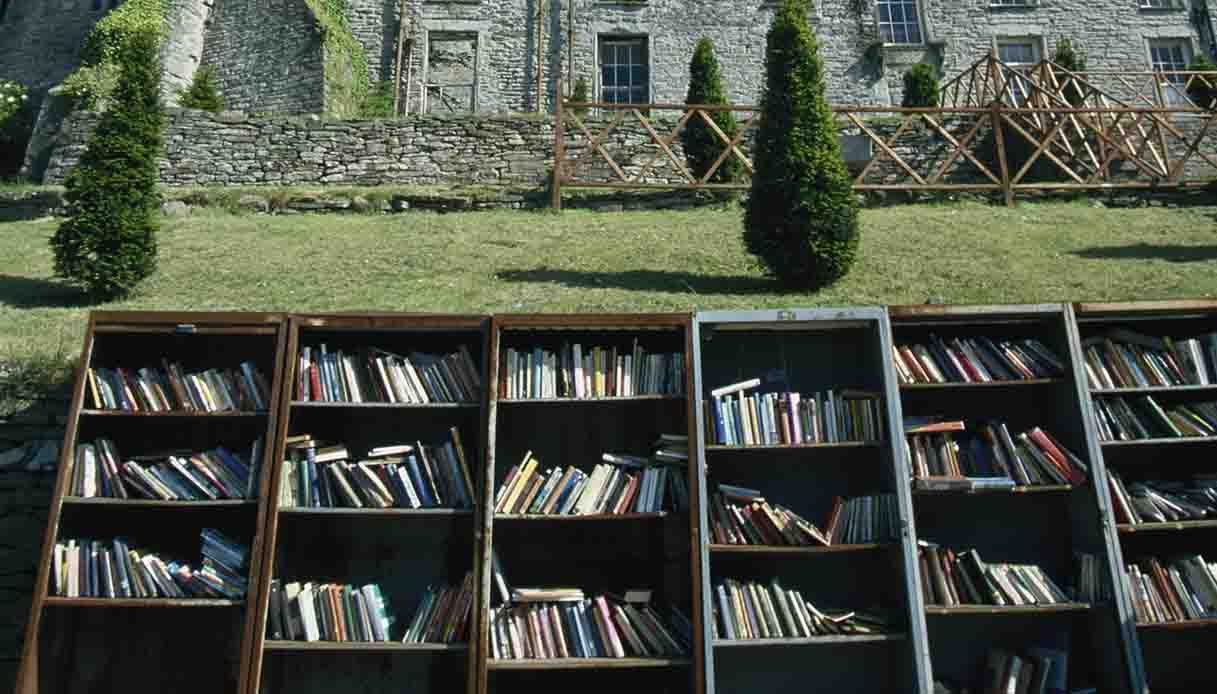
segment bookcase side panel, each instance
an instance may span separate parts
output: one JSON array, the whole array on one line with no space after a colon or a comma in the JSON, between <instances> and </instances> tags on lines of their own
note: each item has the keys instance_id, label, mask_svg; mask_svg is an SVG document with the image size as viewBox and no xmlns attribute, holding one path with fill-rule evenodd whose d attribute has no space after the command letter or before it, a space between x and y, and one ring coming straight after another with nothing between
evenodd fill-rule
<instances>
[{"instance_id":1,"label":"bookcase side panel","mask_svg":"<svg viewBox=\"0 0 1217 694\"><path fill-rule=\"evenodd\" d=\"M704 388L702 371L701 338L702 317L699 313L693 320L690 333L692 359L691 363L692 383L689 402L695 414L695 432L691 432L694 448L693 460L691 465L694 482L691 488L695 497L699 500L696 520L698 533L696 546L701 588L701 600L697 610L700 614L701 662L701 677L706 694L715 694L713 638L713 618L711 606L712 595L709 550L710 535L706 504L704 500L708 498L706 473L707 465L705 449L706 443L705 437L706 425L704 408L697 406Z\"/></svg>"}]
</instances>

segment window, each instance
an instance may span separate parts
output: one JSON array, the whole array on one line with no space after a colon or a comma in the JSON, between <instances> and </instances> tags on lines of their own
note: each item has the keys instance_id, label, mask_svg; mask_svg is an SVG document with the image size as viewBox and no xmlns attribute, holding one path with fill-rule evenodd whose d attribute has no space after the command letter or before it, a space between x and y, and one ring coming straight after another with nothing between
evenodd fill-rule
<instances>
[{"instance_id":1,"label":"window","mask_svg":"<svg viewBox=\"0 0 1217 694\"><path fill-rule=\"evenodd\" d=\"M624 37L605 38L601 37L600 42L601 100L607 103L629 103L640 104L649 102L649 66L647 37Z\"/></svg>"},{"instance_id":2,"label":"window","mask_svg":"<svg viewBox=\"0 0 1217 694\"><path fill-rule=\"evenodd\" d=\"M893 44L919 44L923 43L917 0L878 0L878 22L881 39L884 43Z\"/></svg>"},{"instance_id":3,"label":"window","mask_svg":"<svg viewBox=\"0 0 1217 694\"><path fill-rule=\"evenodd\" d=\"M478 46L477 34L472 32L428 32L425 112L442 114L473 113L476 109L477 56Z\"/></svg>"},{"instance_id":4,"label":"window","mask_svg":"<svg viewBox=\"0 0 1217 694\"><path fill-rule=\"evenodd\" d=\"M1149 44L1149 49L1151 69L1156 72L1164 72L1168 73L1186 71L1190 62L1190 45L1186 39L1152 39ZM1186 81L1186 76L1178 74L1169 74L1165 76L1167 81L1181 83Z\"/></svg>"},{"instance_id":5,"label":"window","mask_svg":"<svg viewBox=\"0 0 1217 694\"><path fill-rule=\"evenodd\" d=\"M1023 72L1040 61L1040 43L1038 38L1032 37L998 39L996 43L998 59L1018 72ZM1031 90L1027 77L1017 76L1012 79L1009 89L1012 101L1015 105L1024 105Z\"/></svg>"},{"instance_id":6,"label":"window","mask_svg":"<svg viewBox=\"0 0 1217 694\"><path fill-rule=\"evenodd\" d=\"M9 0L0 0L0 24L4 21L9 5Z\"/></svg>"}]
</instances>

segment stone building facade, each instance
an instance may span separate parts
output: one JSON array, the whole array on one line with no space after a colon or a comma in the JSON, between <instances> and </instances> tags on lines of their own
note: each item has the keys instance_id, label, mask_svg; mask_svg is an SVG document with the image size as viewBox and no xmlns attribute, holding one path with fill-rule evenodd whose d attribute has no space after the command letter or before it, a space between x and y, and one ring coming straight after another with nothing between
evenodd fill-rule
<instances>
[{"instance_id":1,"label":"stone building facade","mask_svg":"<svg viewBox=\"0 0 1217 694\"><path fill-rule=\"evenodd\" d=\"M692 46L703 36L714 40L730 100L754 103L763 75L765 34L778 2L774 0L346 0L350 31L367 52L369 76L375 83L395 79L400 44L401 72L410 112L518 112L550 107L556 81L587 80L594 98L670 102L683 101ZM836 103L887 104L901 101L901 75L915 62L928 62L950 77L990 50L1015 63L1047 57L1058 40L1067 37L1088 56L1091 70L1181 69L1195 56L1213 53L1213 33L1206 0L817 0L810 12L829 74L829 98ZM167 82L182 85L200 63L215 67L230 108L260 112L318 112L326 107L325 48L306 0L170 0L171 37L165 55ZM81 41L95 22L121 0L0 0L0 77L16 79L41 92L63 79L78 63Z\"/></svg>"}]
</instances>

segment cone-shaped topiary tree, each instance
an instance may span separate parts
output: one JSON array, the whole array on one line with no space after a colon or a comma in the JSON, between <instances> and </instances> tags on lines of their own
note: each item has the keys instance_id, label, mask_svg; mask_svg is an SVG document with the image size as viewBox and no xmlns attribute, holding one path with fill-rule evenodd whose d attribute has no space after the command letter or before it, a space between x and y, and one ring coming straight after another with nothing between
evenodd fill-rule
<instances>
[{"instance_id":1,"label":"cone-shaped topiary tree","mask_svg":"<svg viewBox=\"0 0 1217 694\"><path fill-rule=\"evenodd\" d=\"M215 113L222 111L224 107L224 101L219 92L213 68L209 66L205 66L196 71L189 86L179 92L179 105L184 108L198 109Z\"/></svg>"},{"instance_id":2,"label":"cone-shaped topiary tree","mask_svg":"<svg viewBox=\"0 0 1217 694\"><path fill-rule=\"evenodd\" d=\"M690 66L690 79L685 104L715 105L727 103L712 42L706 37L697 42ZM687 164L692 174L700 180L711 168L727 146L699 115L690 119L680 135ZM716 183L729 183L738 178L740 170L740 160L730 154L715 171L709 182ZM716 125L729 140L738 133L738 126L733 113L728 110L708 114Z\"/></svg>"},{"instance_id":3,"label":"cone-shaped topiary tree","mask_svg":"<svg viewBox=\"0 0 1217 694\"><path fill-rule=\"evenodd\" d=\"M755 142L753 182L744 217L744 240L748 250L761 258L771 272L786 284L815 288L826 286L844 276L853 264L858 248L858 209L840 151L837 129L825 95L824 70L814 34L807 23L808 0L784 0L767 34L766 79L760 102L761 119Z\"/></svg>"},{"instance_id":4,"label":"cone-shaped topiary tree","mask_svg":"<svg viewBox=\"0 0 1217 694\"><path fill-rule=\"evenodd\" d=\"M588 82L585 77L581 76L575 82L571 96L570 101L580 103L586 103L591 101L590 88ZM582 118L586 116L588 112L587 107L575 108L576 115Z\"/></svg>"},{"instance_id":5,"label":"cone-shaped topiary tree","mask_svg":"<svg viewBox=\"0 0 1217 694\"><path fill-rule=\"evenodd\" d=\"M921 107L929 108L936 107L939 102L939 83L935 69L930 65L923 63L916 63L903 76L903 90L902 107L906 108Z\"/></svg>"},{"instance_id":6,"label":"cone-shaped topiary tree","mask_svg":"<svg viewBox=\"0 0 1217 694\"><path fill-rule=\"evenodd\" d=\"M122 297L155 269L159 203L157 191L159 153L161 148L164 116L160 98L159 38L154 31L144 31L133 37L119 54L120 73L111 108L104 113L77 167L69 174L65 182L68 216L51 239L57 275L80 285L91 296L98 299Z\"/></svg>"}]
</instances>

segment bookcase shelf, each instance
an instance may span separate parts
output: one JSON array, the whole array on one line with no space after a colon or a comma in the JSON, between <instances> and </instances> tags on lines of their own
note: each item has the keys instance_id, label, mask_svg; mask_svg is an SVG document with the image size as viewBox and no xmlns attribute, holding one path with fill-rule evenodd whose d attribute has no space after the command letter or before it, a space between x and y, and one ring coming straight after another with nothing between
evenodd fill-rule
<instances>
[{"instance_id":1,"label":"bookcase shelf","mask_svg":"<svg viewBox=\"0 0 1217 694\"><path fill-rule=\"evenodd\" d=\"M436 508L359 508L337 507L314 508L304 507L281 507L277 510L282 516L297 517L340 517L344 516L361 517L391 517L396 518L407 517L430 518L459 517L470 517L474 516L474 511L470 509Z\"/></svg>"},{"instance_id":2,"label":"bookcase shelf","mask_svg":"<svg viewBox=\"0 0 1217 694\"><path fill-rule=\"evenodd\" d=\"M792 556L877 551L898 548L900 544L894 543L866 543L864 544L847 544L823 546L777 546L753 545L710 544L708 548L712 554L733 554L763 556Z\"/></svg>"},{"instance_id":3,"label":"bookcase shelf","mask_svg":"<svg viewBox=\"0 0 1217 694\"><path fill-rule=\"evenodd\" d=\"M747 639L737 640L717 639L712 643L715 648L777 648L825 645L845 645L903 641L907 639L907 634L867 634L829 635L805 638L761 639Z\"/></svg>"},{"instance_id":4,"label":"bookcase shelf","mask_svg":"<svg viewBox=\"0 0 1217 694\"><path fill-rule=\"evenodd\" d=\"M1164 386L1128 387L1109 389L1090 388L1091 396L1110 396L1156 394L1185 394L1208 393L1217 393L1217 385L1183 385L1179 386Z\"/></svg>"},{"instance_id":5,"label":"bookcase shelf","mask_svg":"<svg viewBox=\"0 0 1217 694\"><path fill-rule=\"evenodd\" d=\"M426 409L442 410L451 409L466 409L477 410L481 408L481 403L401 403L367 402L358 403L350 402L325 402L303 401L293 400L290 406L294 408L350 409L405 409L409 410Z\"/></svg>"},{"instance_id":6,"label":"bookcase shelf","mask_svg":"<svg viewBox=\"0 0 1217 694\"><path fill-rule=\"evenodd\" d=\"M274 640L267 639L263 645L263 649L268 652L293 653L325 652L425 654L432 653L464 653L468 651L468 643L416 643L382 642L369 643L357 642L316 641L312 642L302 641Z\"/></svg>"},{"instance_id":7,"label":"bookcase shelf","mask_svg":"<svg viewBox=\"0 0 1217 694\"><path fill-rule=\"evenodd\" d=\"M1146 632L1165 632L1184 631L1196 629L1212 629L1217 627L1217 618L1208 618L1206 619L1194 619L1182 621L1172 622L1146 623L1138 622L1136 626L1138 630Z\"/></svg>"},{"instance_id":8,"label":"bookcase shelf","mask_svg":"<svg viewBox=\"0 0 1217 694\"><path fill-rule=\"evenodd\" d=\"M1013 615L1048 615L1089 611L1092 606L1084 603L1058 603L1056 604L1007 606L973 605L944 606L938 605L927 605L925 609L926 615L945 616L990 616Z\"/></svg>"},{"instance_id":9,"label":"bookcase shelf","mask_svg":"<svg viewBox=\"0 0 1217 694\"><path fill-rule=\"evenodd\" d=\"M1104 448L1149 448L1173 446L1183 446L1206 445L1217 442L1217 437L1211 436L1190 436L1184 437L1124 440L1100 441L1100 445Z\"/></svg>"},{"instance_id":10,"label":"bookcase shelf","mask_svg":"<svg viewBox=\"0 0 1217 694\"><path fill-rule=\"evenodd\" d=\"M273 404L279 391L286 334L283 314L229 313L95 312L90 314L71 402L18 679L16 691L25 694L96 687L107 690L127 689L133 681L153 690L175 690L184 679L202 690L240 692L244 685L234 655L246 653L252 644L252 612L242 608L254 601L259 587L269 470L266 460L277 424L276 410L204 412L179 410L160 412L95 409L87 377L88 369L138 369L170 362L191 373L214 368L234 368L247 361L265 378L269 402ZM134 548L198 564L201 528L212 528L249 547L246 599L66 597L55 595L53 554L58 540L125 537ZM74 497L76 446L110 440L125 459L160 459L171 451L202 451L222 446L248 460L256 439L262 442L253 498L203 501ZM166 638L170 632L190 634L189 638Z\"/></svg>"},{"instance_id":11,"label":"bookcase shelf","mask_svg":"<svg viewBox=\"0 0 1217 694\"><path fill-rule=\"evenodd\" d=\"M667 511L659 512L608 514L574 514L568 515L546 514L494 514L495 522L501 521L510 522L514 521L568 523L590 522L637 521L662 520L671 516Z\"/></svg>"},{"instance_id":12,"label":"bookcase shelf","mask_svg":"<svg viewBox=\"0 0 1217 694\"><path fill-rule=\"evenodd\" d=\"M490 659L487 666L491 670L594 670L617 669L667 668L688 666L693 662L689 659L679 658L566 658L544 659Z\"/></svg>"},{"instance_id":13,"label":"bookcase shelf","mask_svg":"<svg viewBox=\"0 0 1217 694\"><path fill-rule=\"evenodd\" d=\"M1062 379L1056 378L1039 378L1033 379L994 381L984 382L965 382L900 384L898 388L902 391L949 391L980 389L997 389L1055 385L1062 383Z\"/></svg>"},{"instance_id":14,"label":"bookcase shelf","mask_svg":"<svg viewBox=\"0 0 1217 694\"><path fill-rule=\"evenodd\" d=\"M1151 532L1178 532L1191 530L1210 529L1217 528L1217 520L1200 520L1198 521L1156 522L1132 524L1117 524L1117 530L1123 534L1129 534Z\"/></svg>"},{"instance_id":15,"label":"bookcase shelf","mask_svg":"<svg viewBox=\"0 0 1217 694\"><path fill-rule=\"evenodd\" d=\"M914 487L912 491L913 496L940 497L990 495L1011 495L1068 494L1080 488L1069 485L1030 485L1028 486L1017 486L1010 488L981 488L966 490L921 489Z\"/></svg>"},{"instance_id":16,"label":"bookcase shelf","mask_svg":"<svg viewBox=\"0 0 1217 694\"><path fill-rule=\"evenodd\" d=\"M780 451L803 451L866 448L879 448L883 445L879 442L857 441L848 441L846 442L837 442L793 444L741 445L708 445L704 448L708 452Z\"/></svg>"},{"instance_id":17,"label":"bookcase shelf","mask_svg":"<svg viewBox=\"0 0 1217 694\"><path fill-rule=\"evenodd\" d=\"M660 395L615 396L611 396L588 398L516 398L499 400L497 404L505 406L534 404L539 405L574 404L580 405L611 404L621 404L635 402L684 402L686 397L678 395Z\"/></svg>"}]
</instances>

